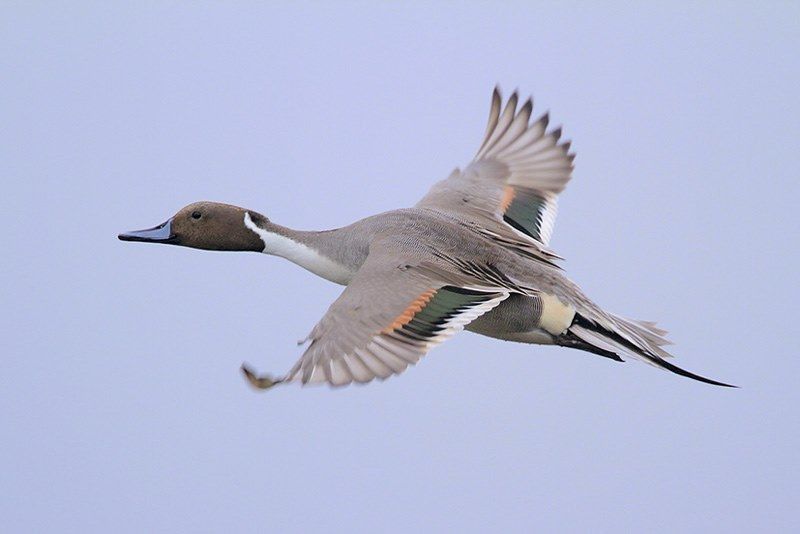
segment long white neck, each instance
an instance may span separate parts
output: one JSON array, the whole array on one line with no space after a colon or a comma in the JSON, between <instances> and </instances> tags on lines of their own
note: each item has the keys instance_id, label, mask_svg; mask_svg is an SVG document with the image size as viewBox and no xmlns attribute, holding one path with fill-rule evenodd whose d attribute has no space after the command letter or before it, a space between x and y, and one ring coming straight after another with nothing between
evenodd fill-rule
<instances>
[{"instance_id":1,"label":"long white neck","mask_svg":"<svg viewBox=\"0 0 800 534\"><path fill-rule=\"evenodd\" d=\"M338 284L347 285L354 274L343 265L337 262L308 245L288 236L286 231L280 233L280 230L287 230L276 226L272 229L260 228L251 218L250 213L246 212L244 218L244 225L257 234L264 243L263 253L283 257L323 278Z\"/></svg>"}]
</instances>

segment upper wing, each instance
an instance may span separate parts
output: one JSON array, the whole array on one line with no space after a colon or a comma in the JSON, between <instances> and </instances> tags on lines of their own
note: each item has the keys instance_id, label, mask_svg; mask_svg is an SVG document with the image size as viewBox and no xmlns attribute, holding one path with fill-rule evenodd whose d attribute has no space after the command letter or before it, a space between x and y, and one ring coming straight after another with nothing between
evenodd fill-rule
<instances>
[{"instance_id":1,"label":"upper wing","mask_svg":"<svg viewBox=\"0 0 800 534\"><path fill-rule=\"evenodd\" d=\"M549 119L546 113L531 124L532 102L530 98L517 110L518 96L516 92L512 94L501 113L501 98L499 89L495 88L485 137L474 159L463 172L457 169L446 179L436 184L416 206L435 209L473 222L492 232L513 235L548 246L557 211L557 196L564 188L571 177L574 155L569 153L570 142L559 143L561 128L546 132Z\"/></svg>"},{"instance_id":2,"label":"upper wing","mask_svg":"<svg viewBox=\"0 0 800 534\"><path fill-rule=\"evenodd\" d=\"M300 381L304 384L327 382L337 387L354 381L363 383L401 373L410 365L416 363L429 349L450 337L474 319L492 309L509 295L508 288L465 285L461 277L450 280L445 272L393 261L387 247L374 244L366 261L340 296L309 335L310 344L301 358L283 379L259 378L243 366L244 372L255 386L265 388L280 382Z\"/></svg>"}]
</instances>

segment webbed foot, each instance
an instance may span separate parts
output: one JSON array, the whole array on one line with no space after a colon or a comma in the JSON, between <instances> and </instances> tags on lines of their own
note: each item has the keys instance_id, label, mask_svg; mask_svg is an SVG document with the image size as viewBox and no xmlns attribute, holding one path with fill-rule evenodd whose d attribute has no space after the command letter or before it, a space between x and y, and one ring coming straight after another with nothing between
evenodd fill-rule
<instances>
[{"instance_id":1,"label":"webbed foot","mask_svg":"<svg viewBox=\"0 0 800 534\"><path fill-rule=\"evenodd\" d=\"M277 379L268 374L258 375L246 364L242 363L241 370L251 385L257 389L262 390L266 390L271 388L278 384L282 383L284 379Z\"/></svg>"}]
</instances>

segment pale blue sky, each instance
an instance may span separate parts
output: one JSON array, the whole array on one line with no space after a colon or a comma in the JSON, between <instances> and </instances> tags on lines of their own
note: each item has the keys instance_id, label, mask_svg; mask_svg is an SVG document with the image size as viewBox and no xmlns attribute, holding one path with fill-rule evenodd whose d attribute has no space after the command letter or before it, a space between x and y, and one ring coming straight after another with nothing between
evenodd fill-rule
<instances>
[{"instance_id":1,"label":"pale blue sky","mask_svg":"<svg viewBox=\"0 0 800 534\"><path fill-rule=\"evenodd\" d=\"M798 214L800 9L796 3L715 3L654 8L634 3L442 4L438 7L358 4L334 7L310 3L275 8L257 3L81 3L72 7L9 1L0 8L0 159L3 260L0 380L0 521L4 531L133 532L484 531L798 531L799 470ZM470 160L483 133L491 88L495 83L530 94L574 142L577 170L563 197L552 246L567 259L567 272L599 303L620 314L657 321L671 332L678 363L698 373L743 386L738 390L710 387L633 362L624 365L575 351L500 342L465 333L447 342L399 379L341 390L283 387L261 395L248 388L237 371L243 359L263 370L285 372L301 353L294 343L307 333L341 289L277 258L120 243L117 232L158 224L187 202L210 199L248 206L287 226L328 229L380 211L412 204L436 181Z\"/></svg>"}]
</instances>

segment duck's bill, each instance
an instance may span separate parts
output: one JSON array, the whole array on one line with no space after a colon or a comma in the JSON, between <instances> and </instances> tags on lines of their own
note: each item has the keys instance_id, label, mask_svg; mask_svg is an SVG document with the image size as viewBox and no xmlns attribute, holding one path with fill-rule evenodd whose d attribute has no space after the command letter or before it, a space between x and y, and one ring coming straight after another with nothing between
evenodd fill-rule
<instances>
[{"instance_id":1,"label":"duck's bill","mask_svg":"<svg viewBox=\"0 0 800 534\"><path fill-rule=\"evenodd\" d=\"M176 236L171 232L172 224L172 218L153 228L142 230L126 232L118 235L118 239L125 241L135 241L161 243L170 243L174 244L177 240Z\"/></svg>"}]
</instances>

